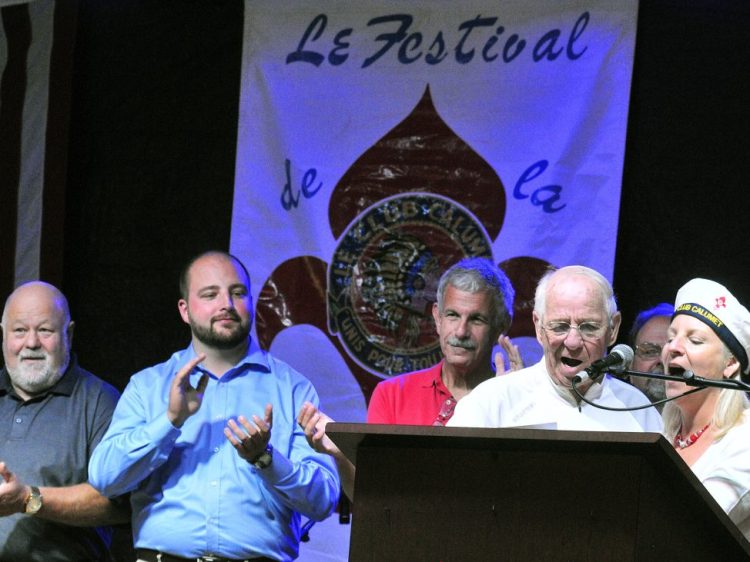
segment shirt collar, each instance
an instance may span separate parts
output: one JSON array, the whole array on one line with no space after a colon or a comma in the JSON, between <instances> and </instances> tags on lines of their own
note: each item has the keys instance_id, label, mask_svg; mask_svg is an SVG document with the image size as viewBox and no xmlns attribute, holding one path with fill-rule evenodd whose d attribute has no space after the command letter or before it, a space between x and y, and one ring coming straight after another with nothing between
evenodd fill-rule
<instances>
[{"instance_id":1,"label":"shirt collar","mask_svg":"<svg viewBox=\"0 0 750 562\"><path fill-rule=\"evenodd\" d=\"M0 395L5 395L11 393L13 390L9 375L6 368L3 368L0 372Z\"/></svg>"},{"instance_id":2,"label":"shirt collar","mask_svg":"<svg viewBox=\"0 0 750 562\"><path fill-rule=\"evenodd\" d=\"M247 352L244 358L239 361L237 366L247 365L252 370L256 370L266 372L270 372L271 370L268 360L268 356L266 352L261 349L253 338L250 337Z\"/></svg>"},{"instance_id":3,"label":"shirt collar","mask_svg":"<svg viewBox=\"0 0 750 562\"><path fill-rule=\"evenodd\" d=\"M442 380L442 367L444 362L444 358L438 364L434 366L429 368L429 370L433 371L433 376L429 378L425 378L422 382L422 386L425 388L431 387L442 388L446 388Z\"/></svg>"},{"instance_id":4,"label":"shirt collar","mask_svg":"<svg viewBox=\"0 0 750 562\"><path fill-rule=\"evenodd\" d=\"M260 348L253 338L250 337L246 354L221 378L229 378L243 374L250 371L269 373L271 370L268 360L268 354ZM195 357L197 354L192 344L189 346L189 358ZM199 364L195 370L212 374Z\"/></svg>"}]
</instances>

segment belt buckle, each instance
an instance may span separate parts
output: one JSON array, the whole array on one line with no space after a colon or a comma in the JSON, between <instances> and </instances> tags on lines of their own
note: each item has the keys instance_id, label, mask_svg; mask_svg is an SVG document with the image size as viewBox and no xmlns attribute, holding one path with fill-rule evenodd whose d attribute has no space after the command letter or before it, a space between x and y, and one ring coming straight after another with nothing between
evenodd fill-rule
<instances>
[{"instance_id":1,"label":"belt buckle","mask_svg":"<svg viewBox=\"0 0 750 562\"><path fill-rule=\"evenodd\" d=\"M209 556L202 556L196 559L196 562L220 562L226 559L224 559L224 558L211 555L207 555Z\"/></svg>"}]
</instances>

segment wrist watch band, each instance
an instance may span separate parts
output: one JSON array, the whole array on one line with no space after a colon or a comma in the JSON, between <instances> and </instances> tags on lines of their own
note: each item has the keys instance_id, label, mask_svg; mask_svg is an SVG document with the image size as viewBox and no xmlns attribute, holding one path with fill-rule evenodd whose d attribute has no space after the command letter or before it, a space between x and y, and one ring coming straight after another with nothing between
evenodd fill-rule
<instances>
[{"instance_id":1,"label":"wrist watch band","mask_svg":"<svg viewBox=\"0 0 750 562\"><path fill-rule=\"evenodd\" d=\"M38 487L34 486L30 486L30 496L26 499L24 512L27 514L32 515L36 514L41 508L43 504L42 497L41 493Z\"/></svg>"},{"instance_id":2,"label":"wrist watch band","mask_svg":"<svg viewBox=\"0 0 750 562\"><path fill-rule=\"evenodd\" d=\"M262 470L268 468L272 464L273 458L273 449L272 444L268 443L265 450L261 454L251 461L252 463L257 469Z\"/></svg>"}]
</instances>

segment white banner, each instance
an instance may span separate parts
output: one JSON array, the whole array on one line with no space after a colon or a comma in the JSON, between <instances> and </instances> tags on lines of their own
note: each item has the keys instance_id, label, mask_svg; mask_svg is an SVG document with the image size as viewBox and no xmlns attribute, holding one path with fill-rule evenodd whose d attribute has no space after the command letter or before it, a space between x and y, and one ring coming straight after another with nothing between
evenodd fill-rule
<instances>
[{"instance_id":1,"label":"white banner","mask_svg":"<svg viewBox=\"0 0 750 562\"><path fill-rule=\"evenodd\" d=\"M435 280L444 269L463 255L486 255L505 268L519 292L512 336L532 338L529 306L534 283L546 265L586 264L612 278L629 94L638 2L617 0L550 2L511 1L477 2L280 2L246 1L240 116L231 250L247 262L254 277L253 297L259 298L257 334L260 340L312 378L332 413L361 420L366 397L379 378L427 366L440 357L428 312L434 297Z\"/></svg>"},{"instance_id":2,"label":"white banner","mask_svg":"<svg viewBox=\"0 0 750 562\"><path fill-rule=\"evenodd\" d=\"M231 251L247 262L254 279L253 296L257 300L256 329L260 343L313 379L325 409L338 421L363 421L366 397L381 378L434 364L440 355L429 312L439 274L463 255L488 256L506 270L518 292L511 335L523 348L528 364L538 352L530 319L534 284L548 265L586 264L612 279L638 0L503 1L456 1L284 2L246 0L243 64Z\"/></svg>"}]
</instances>

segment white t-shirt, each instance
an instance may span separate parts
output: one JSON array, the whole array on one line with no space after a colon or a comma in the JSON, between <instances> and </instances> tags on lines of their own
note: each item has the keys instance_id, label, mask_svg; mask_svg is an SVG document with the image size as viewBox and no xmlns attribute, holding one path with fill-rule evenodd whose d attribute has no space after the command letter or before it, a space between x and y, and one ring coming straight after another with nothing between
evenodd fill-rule
<instances>
[{"instance_id":1,"label":"white t-shirt","mask_svg":"<svg viewBox=\"0 0 750 562\"><path fill-rule=\"evenodd\" d=\"M692 470L722 508L745 536L750 540L750 414L746 413L741 424L733 428L721 439L713 443L692 466Z\"/></svg>"},{"instance_id":2,"label":"white t-shirt","mask_svg":"<svg viewBox=\"0 0 750 562\"><path fill-rule=\"evenodd\" d=\"M480 384L468 395L458 402L453 416L447 425L470 427L502 427L537 426L568 430L601 431L662 432L663 423L659 413L654 407L628 412L620 412L604 410L583 402L578 404L570 390L556 385L548 374L543 358L539 363L525 369L490 379ZM605 375L599 383L594 383L584 395L587 400L608 407L620 408L641 406L649 403L649 399L633 386Z\"/></svg>"}]
</instances>

